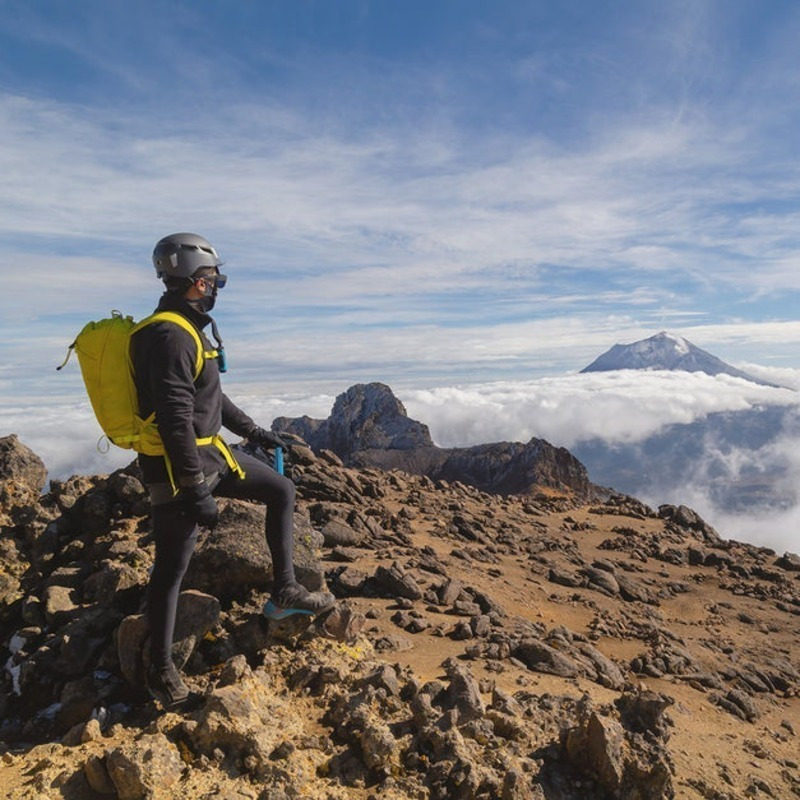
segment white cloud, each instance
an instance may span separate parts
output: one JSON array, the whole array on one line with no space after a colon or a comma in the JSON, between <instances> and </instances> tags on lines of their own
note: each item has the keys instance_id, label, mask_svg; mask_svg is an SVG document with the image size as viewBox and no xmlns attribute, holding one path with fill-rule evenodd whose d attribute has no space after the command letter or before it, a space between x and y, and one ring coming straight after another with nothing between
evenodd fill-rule
<instances>
[{"instance_id":1,"label":"white cloud","mask_svg":"<svg viewBox=\"0 0 800 800\"><path fill-rule=\"evenodd\" d=\"M87 401L71 402L58 397L55 401L39 396L23 406L0 400L0 436L15 434L44 461L50 478L62 479L74 474L107 474L130 463L135 457L135 452L108 445ZM305 414L327 416L334 400L331 396L285 395L277 398L264 395L232 395L233 399L261 424L268 427L276 416L299 416ZM239 437L229 434L225 436L229 442L237 442Z\"/></svg>"},{"instance_id":2,"label":"white cloud","mask_svg":"<svg viewBox=\"0 0 800 800\"><path fill-rule=\"evenodd\" d=\"M462 446L497 440L526 441L532 437L543 438L557 445L569 447L580 441L597 438L610 442L636 443L672 424L686 424L716 412L750 409L761 404L790 405L800 403L799 395L787 389L774 389L727 376L709 376L702 373L617 371L605 373L589 373L525 382L505 382L467 387L454 387L398 392L411 416L428 424L435 441L441 446Z\"/></svg>"},{"instance_id":3,"label":"white cloud","mask_svg":"<svg viewBox=\"0 0 800 800\"><path fill-rule=\"evenodd\" d=\"M787 387L800 392L800 370L789 368L772 367L746 362L736 365L742 370L758 378L778 385Z\"/></svg>"},{"instance_id":4,"label":"white cloud","mask_svg":"<svg viewBox=\"0 0 800 800\"><path fill-rule=\"evenodd\" d=\"M526 441L535 436L566 447L595 436L611 442L636 442L674 423L688 423L714 412L749 409L763 404L790 405L799 403L798 396L790 390L765 387L735 378L687 373L620 371L539 379L423 389L402 386L393 388L411 417L428 425L438 446L465 446L499 440ZM89 469L105 460L92 455L100 433L86 401L54 400L43 396L30 398L37 412L32 414L29 407L6 402L0 407L0 431L18 433L39 450L53 471L62 474L65 469ZM328 381L328 390L309 394L304 389L287 394L262 377L255 383L227 383L226 392L261 424L269 425L276 416L328 417L336 395L347 389L351 383ZM78 373L70 376L68 385L80 389ZM54 386L61 389L61 376L54 376Z\"/></svg>"},{"instance_id":5,"label":"white cloud","mask_svg":"<svg viewBox=\"0 0 800 800\"><path fill-rule=\"evenodd\" d=\"M800 400L794 391L760 386L735 378L685 373L621 371L518 381L430 388L393 387L411 417L428 425L436 443L441 446L466 446L500 440L527 441L534 436L565 447L596 437L609 442L636 443L674 423L689 423L716 412L752 409L768 405L797 406ZM797 548L797 509L731 514L716 506L711 498L711 465L723 465L731 479L757 471L782 475L789 495L800 483L800 442L791 431L782 439L758 450L719 449L714 441L705 442L705 459L699 459L671 483L660 486L658 496L641 496L655 506L666 501L693 506L725 536L786 549ZM0 436L13 432L44 459L52 477L64 477L73 473L107 473L129 462L134 454L114 448L104 455L95 448L101 434L87 404L39 397L34 399L35 416L28 406L0 405ZM347 382L312 394L302 390L289 394L275 392L275 386L262 383L230 385L227 393L260 424L268 426L276 416L308 416L325 419L331 411L336 394L348 388ZM800 371L763 369L763 376L800 386ZM593 479L603 484L603 476L593 475Z\"/></svg>"},{"instance_id":6,"label":"white cloud","mask_svg":"<svg viewBox=\"0 0 800 800\"><path fill-rule=\"evenodd\" d=\"M22 443L34 451L44 462L50 478L65 478L73 474L106 474L129 463L136 454L112 446L108 448L105 442L101 441L102 432L95 420L88 403L49 403L41 399L30 406L16 407L5 404L0 405L0 437L14 433L18 435Z\"/></svg>"}]
</instances>

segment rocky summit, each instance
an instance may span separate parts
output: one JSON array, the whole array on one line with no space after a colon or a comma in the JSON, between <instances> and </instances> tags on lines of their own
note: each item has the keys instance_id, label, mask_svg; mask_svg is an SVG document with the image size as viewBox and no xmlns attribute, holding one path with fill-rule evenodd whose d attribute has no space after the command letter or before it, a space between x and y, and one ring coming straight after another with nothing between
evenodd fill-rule
<instances>
[{"instance_id":1,"label":"rocky summit","mask_svg":"<svg viewBox=\"0 0 800 800\"><path fill-rule=\"evenodd\" d=\"M327 585L340 600L332 613L310 625L266 623L259 611L269 592L271 564L262 533L263 507L224 499L219 528L202 536L182 591L173 653L195 695L181 711L164 713L141 691L148 632L142 611L153 550L144 489L134 466L103 476L76 476L46 485L46 465L15 436L0 438L0 783L8 798L250 798L254 800L459 798L576 800L686 798L800 798L798 739L800 728L800 557L727 540L686 506L651 507L612 491L591 498L549 479L522 493L490 493L474 485L407 471L348 465L331 449L294 446L289 465L298 489L295 542L299 576L310 589Z\"/></svg>"},{"instance_id":2,"label":"rocky summit","mask_svg":"<svg viewBox=\"0 0 800 800\"><path fill-rule=\"evenodd\" d=\"M386 384L371 383L354 385L337 398L327 420L315 420L308 417L293 418L279 417L272 424L274 430L298 435L316 451L331 450L348 466L396 469L438 480L458 481L492 493L505 495L554 490L587 500L601 495L605 491L590 482L586 468L567 449L555 447L545 440L534 438L527 443L503 442L463 448L440 448L434 444L427 426L409 418L403 405Z\"/></svg>"}]
</instances>

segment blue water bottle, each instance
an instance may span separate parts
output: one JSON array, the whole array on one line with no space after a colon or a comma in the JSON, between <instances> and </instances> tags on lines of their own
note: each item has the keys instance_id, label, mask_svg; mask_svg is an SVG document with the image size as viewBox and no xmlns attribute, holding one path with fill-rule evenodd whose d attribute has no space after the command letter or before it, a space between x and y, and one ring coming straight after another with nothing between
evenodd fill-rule
<instances>
[{"instance_id":1,"label":"blue water bottle","mask_svg":"<svg viewBox=\"0 0 800 800\"><path fill-rule=\"evenodd\" d=\"M283 448L279 446L274 448L274 468L280 475L284 475L284 469Z\"/></svg>"}]
</instances>

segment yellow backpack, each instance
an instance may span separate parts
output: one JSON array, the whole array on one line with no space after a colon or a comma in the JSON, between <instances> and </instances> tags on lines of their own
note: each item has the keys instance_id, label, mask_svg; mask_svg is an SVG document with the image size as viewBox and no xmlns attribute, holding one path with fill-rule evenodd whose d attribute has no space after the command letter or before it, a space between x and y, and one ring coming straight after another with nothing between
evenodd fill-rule
<instances>
[{"instance_id":1,"label":"yellow backpack","mask_svg":"<svg viewBox=\"0 0 800 800\"><path fill-rule=\"evenodd\" d=\"M186 318L175 312L157 312L136 323L131 316L124 316L118 311L112 311L112 317L87 323L70 346L67 358L57 369L64 367L74 349L77 354L86 390L96 417L108 441L120 447L153 456L164 456L171 484L176 491L171 466L155 421L155 412L143 419L139 414L137 395L129 349L131 336L147 325L162 322L170 322L179 326L192 336L197 346L194 376L195 382L202 371L206 359L219 357L218 350L205 350L198 331ZM243 478L243 473L228 447L219 435L196 439L198 446L214 445L221 451L231 469Z\"/></svg>"}]
</instances>

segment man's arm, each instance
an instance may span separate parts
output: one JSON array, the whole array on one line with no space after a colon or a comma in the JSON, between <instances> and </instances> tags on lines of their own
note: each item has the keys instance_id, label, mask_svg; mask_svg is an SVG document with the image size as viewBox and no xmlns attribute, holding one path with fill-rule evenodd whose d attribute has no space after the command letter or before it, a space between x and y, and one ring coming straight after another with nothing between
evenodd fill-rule
<instances>
[{"instance_id":1,"label":"man's arm","mask_svg":"<svg viewBox=\"0 0 800 800\"><path fill-rule=\"evenodd\" d=\"M222 422L223 426L235 434L244 438L249 438L257 427L256 423L243 411L237 406L223 392L222 399Z\"/></svg>"},{"instance_id":2,"label":"man's arm","mask_svg":"<svg viewBox=\"0 0 800 800\"><path fill-rule=\"evenodd\" d=\"M253 420L233 403L227 396L223 394L222 419L223 425L234 433L246 438L267 449L281 447L288 452L292 446L278 435L257 425Z\"/></svg>"}]
</instances>

